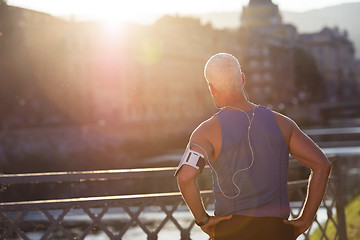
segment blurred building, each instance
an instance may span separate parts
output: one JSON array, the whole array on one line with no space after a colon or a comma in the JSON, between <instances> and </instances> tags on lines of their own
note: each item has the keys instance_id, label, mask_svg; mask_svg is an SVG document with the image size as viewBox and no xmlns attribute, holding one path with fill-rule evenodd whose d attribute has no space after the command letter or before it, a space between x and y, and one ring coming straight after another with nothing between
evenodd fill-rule
<instances>
[{"instance_id":1,"label":"blurred building","mask_svg":"<svg viewBox=\"0 0 360 240\"><path fill-rule=\"evenodd\" d=\"M337 28L332 29L326 28L319 32L310 34L299 34L293 25L283 23L278 7L270 0L250 0L248 6L244 6L241 17L240 40L241 52L244 69L249 79L250 93L255 99L264 104L270 103L278 105L297 103L303 101L307 102L312 100L319 101L334 101L351 100L357 96L355 53L353 44L349 39L346 31L341 34ZM307 82L304 87L304 77ZM313 64L311 57L315 60Z\"/></svg>"},{"instance_id":2,"label":"blurred building","mask_svg":"<svg viewBox=\"0 0 360 240\"><path fill-rule=\"evenodd\" d=\"M281 17L279 13L278 5L273 4L271 0L250 0L248 6L244 6L243 9L241 18L242 22L242 26L246 28L267 28L270 26L282 25L282 21Z\"/></svg>"},{"instance_id":3,"label":"blurred building","mask_svg":"<svg viewBox=\"0 0 360 240\"><path fill-rule=\"evenodd\" d=\"M202 25L198 19L173 16L165 16L151 26L139 26L135 25L123 26L118 36L112 36L112 42L106 45L108 50L102 52L107 56L107 63L100 65L104 69L100 75L91 74L93 89L94 112L99 124L117 124L129 126L143 126L160 125L172 132L173 126L181 126L203 120L210 112L214 111L213 105L203 75L204 64L210 56L219 51L225 51L238 54L238 47L236 33L225 31L215 30L209 25ZM99 65L93 67L99 70Z\"/></svg>"},{"instance_id":4,"label":"blurred building","mask_svg":"<svg viewBox=\"0 0 360 240\"><path fill-rule=\"evenodd\" d=\"M131 47L135 52L129 56L135 56L135 66L137 66L140 76L132 81L125 83L130 85L131 95L124 98L122 110L123 111L124 121L130 122L143 121L160 121L168 122L187 121L191 122L195 119L202 119L214 108L203 76L203 72L204 64L211 55L220 51L227 51L237 55L237 40L233 33L225 31L214 30L210 25L203 26L198 19L182 17L176 17L165 16L157 21L153 26L144 27L133 39ZM123 89L129 89L129 85L127 87Z\"/></svg>"},{"instance_id":5,"label":"blurred building","mask_svg":"<svg viewBox=\"0 0 360 240\"><path fill-rule=\"evenodd\" d=\"M244 7L241 17L240 39L241 53L241 61L243 65L243 69L248 79L249 95L262 104L274 104L282 108L285 103L290 102L294 95L296 96L295 89L295 82L293 64L293 54L291 50L295 45L297 40L297 31L295 27L291 25L282 23L282 19L277 5L273 4L271 0L250 0L249 5Z\"/></svg>"},{"instance_id":6,"label":"blurred building","mask_svg":"<svg viewBox=\"0 0 360 240\"><path fill-rule=\"evenodd\" d=\"M338 28L331 29L329 28L325 28L321 31L316 33L306 34L301 34L300 39L302 46L313 56L324 79L324 86L327 97L333 101L351 99L357 96L356 68L355 51L353 44L348 37L347 31L340 32Z\"/></svg>"},{"instance_id":7,"label":"blurred building","mask_svg":"<svg viewBox=\"0 0 360 240\"><path fill-rule=\"evenodd\" d=\"M325 29L321 33L299 35L293 25L283 23L278 7L270 0L250 0L249 5L244 7L241 19L242 25L239 31L217 30L210 25L204 25L197 19L188 17L166 16L150 26L126 24L110 30L100 23L66 21L47 14L6 5L3 1L0 6L0 67L1 83L0 119L3 124L10 127L85 124L95 124L101 126L141 126L145 128L152 124L169 127L199 122L215 110L203 76L204 64L211 55L220 52L228 52L238 57L247 78L246 86L251 99L260 104L271 104L276 109L281 109L286 105L296 102L298 98L304 98L303 90L298 87L296 49L306 49L313 56L326 81L329 95L347 96L354 94L355 74L354 49L346 34L341 34L337 30Z\"/></svg>"},{"instance_id":8,"label":"blurred building","mask_svg":"<svg viewBox=\"0 0 360 240\"><path fill-rule=\"evenodd\" d=\"M360 59L357 59L356 62L356 68L357 84L357 91L360 92Z\"/></svg>"},{"instance_id":9,"label":"blurred building","mask_svg":"<svg viewBox=\"0 0 360 240\"><path fill-rule=\"evenodd\" d=\"M239 55L237 32L213 29L210 25L202 25L198 19L174 16L166 16L159 20L153 26L144 26L128 24L120 26L116 29L108 30L102 24L89 22L85 23L61 20L50 15L11 6L5 4L0 7L2 12L0 30L1 34L0 47L9 48L8 55L0 55L0 63L6 63L9 57L21 60L21 64L11 64L19 69L13 69L11 73L25 71L24 75L19 76L18 83L27 82L22 86L23 90L15 93L18 98L4 115L8 116L12 115L19 119L19 123L8 117L6 121L9 127L79 124L96 124L100 126L140 126L145 128L151 124L167 124L169 129L174 125L179 125L199 122L215 110L203 76L203 66L211 55L220 51ZM3 75L1 85L12 78ZM25 70L26 66L29 66L30 75ZM37 118L30 123L26 119L33 118ZM14 113L15 108L20 110ZM0 66L5 69L5 65Z\"/></svg>"},{"instance_id":10,"label":"blurred building","mask_svg":"<svg viewBox=\"0 0 360 240\"><path fill-rule=\"evenodd\" d=\"M58 50L54 43L51 29L58 23L58 19L56 19L50 15L29 10L9 6L2 2L0 6L0 46L1 52L0 59L1 89L1 99L0 103L1 115L0 119L3 127L9 126L16 127L32 125L40 125L46 122L51 121L56 122L61 116L52 111L52 105L45 101L43 101L44 95L39 93L38 86L45 87L53 81L45 77L49 73L58 71L54 71L55 65L50 65L51 60Z\"/></svg>"}]
</instances>

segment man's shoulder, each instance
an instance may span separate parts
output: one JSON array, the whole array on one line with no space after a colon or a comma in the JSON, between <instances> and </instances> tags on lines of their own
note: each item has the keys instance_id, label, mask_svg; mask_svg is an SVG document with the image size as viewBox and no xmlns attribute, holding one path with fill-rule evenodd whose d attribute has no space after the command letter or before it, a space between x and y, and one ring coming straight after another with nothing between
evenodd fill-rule
<instances>
[{"instance_id":1,"label":"man's shoulder","mask_svg":"<svg viewBox=\"0 0 360 240\"><path fill-rule=\"evenodd\" d=\"M274 115L275 118L279 125L280 124L290 126L294 126L295 124L295 122L289 117L283 114L273 110L271 110Z\"/></svg>"},{"instance_id":2,"label":"man's shoulder","mask_svg":"<svg viewBox=\"0 0 360 240\"><path fill-rule=\"evenodd\" d=\"M199 124L197 128L193 131L192 136L206 136L217 130L220 126L220 124L218 119L215 114L213 116Z\"/></svg>"},{"instance_id":3,"label":"man's shoulder","mask_svg":"<svg viewBox=\"0 0 360 240\"><path fill-rule=\"evenodd\" d=\"M274 115L276 121L287 143L289 146L290 141L293 131L297 126L296 124L290 117L286 116L285 115L275 111L272 111Z\"/></svg>"}]
</instances>

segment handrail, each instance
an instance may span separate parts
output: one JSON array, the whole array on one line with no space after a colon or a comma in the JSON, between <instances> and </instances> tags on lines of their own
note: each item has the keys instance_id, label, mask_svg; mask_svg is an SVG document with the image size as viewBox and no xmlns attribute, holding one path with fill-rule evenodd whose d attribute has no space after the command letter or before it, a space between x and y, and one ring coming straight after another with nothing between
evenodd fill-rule
<instances>
[{"instance_id":1,"label":"handrail","mask_svg":"<svg viewBox=\"0 0 360 240\"><path fill-rule=\"evenodd\" d=\"M149 177L169 177L174 175L176 167L162 167L160 168L149 168L127 169L103 170L86 171L70 172L55 172L35 173L13 174L0 174L0 185L15 184L40 183L61 182L72 182L95 181L106 181L110 179L114 180L133 179L139 179ZM289 162L289 167L291 168L301 166L301 163L291 158ZM328 157L332 162L336 161L336 155L329 155ZM209 174L210 172L210 168L205 166L204 173Z\"/></svg>"},{"instance_id":2,"label":"handrail","mask_svg":"<svg viewBox=\"0 0 360 240\"><path fill-rule=\"evenodd\" d=\"M75 198L67 199L63 199L41 200L32 201L10 202L0 203L0 211L10 211L26 209L37 208L45 209L50 208L66 208L74 205L74 203L82 205L99 205L110 204L114 202L120 203L123 202L129 202L133 203L142 202L150 200L156 200L160 198L164 201L166 201L166 198L172 198L176 197L181 198L181 192L172 192L170 193L159 193L145 194L123 195L110 196L92 197ZM213 191L211 190L204 190L200 192L203 195L212 195Z\"/></svg>"},{"instance_id":3,"label":"handrail","mask_svg":"<svg viewBox=\"0 0 360 240\"><path fill-rule=\"evenodd\" d=\"M304 129L304 131L307 135L312 136L330 135L334 135L334 134L338 135L349 134L360 134L360 127L343 127L339 128L330 128L312 129Z\"/></svg>"},{"instance_id":4,"label":"handrail","mask_svg":"<svg viewBox=\"0 0 360 240\"><path fill-rule=\"evenodd\" d=\"M90 234L95 227L105 233L109 239L120 239L135 226L142 229L148 240L157 240L159 232L165 229L166 222L171 222L177 229L182 240L189 240L195 222L191 220L184 225L181 219L176 217L176 210L182 211L184 203L180 192L167 192L165 193L154 193L111 196L107 195L92 197L11 202L0 203L0 239L10 238L14 236L23 239L29 239L26 234L35 232L42 235L41 239L47 239L52 238L53 234L62 234L63 238L76 239L83 239ZM122 179L173 176L175 167L162 168L130 169L92 171L80 172L40 173L0 175L0 184L42 183L47 182L101 181L117 179ZM334 174L330 179L327 194L322 203L322 207L327 213L327 218L324 226L316 216L312 227L318 226L323 236L327 236L327 226L334 223L339 239L347 240L344 209L342 198L339 170L339 166L336 164L337 156L328 156L334 164ZM296 194L295 199L303 203L305 199L307 180L288 181L288 189ZM155 229L148 227L152 224L141 215L142 213L147 214L150 206L166 216ZM204 190L200 192L203 197L205 206L213 203L213 190ZM71 213L74 209L74 214L81 214L85 217L75 223L71 221ZM299 206L291 206L291 216L296 219L300 210ZM112 207L124 215L122 219L118 217L112 217ZM303 166L292 158L289 163L290 168ZM37 216L42 214L43 218L31 217L27 218L28 214ZM310 239L310 231L303 234L306 239ZM110 230L118 226L118 235ZM209 174L211 169L206 168L204 173ZM336 218L331 212L336 208Z\"/></svg>"},{"instance_id":5,"label":"handrail","mask_svg":"<svg viewBox=\"0 0 360 240\"><path fill-rule=\"evenodd\" d=\"M174 174L176 167L166 167L162 168L150 168L128 169L106 170L85 171L75 172L56 172L36 173L14 174L0 174L0 184L15 184L47 182L86 181L102 181L111 179L115 179L119 180L133 178L140 178L152 176L153 177L166 176L170 176Z\"/></svg>"}]
</instances>

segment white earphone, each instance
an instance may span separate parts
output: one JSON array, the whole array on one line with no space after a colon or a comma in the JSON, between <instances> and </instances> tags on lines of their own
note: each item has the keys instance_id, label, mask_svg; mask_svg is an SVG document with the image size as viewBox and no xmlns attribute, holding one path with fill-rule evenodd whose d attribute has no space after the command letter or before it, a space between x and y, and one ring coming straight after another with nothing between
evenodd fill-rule
<instances>
[{"instance_id":1,"label":"white earphone","mask_svg":"<svg viewBox=\"0 0 360 240\"><path fill-rule=\"evenodd\" d=\"M252 117L250 118L249 114L245 111L241 110L241 109L230 106L226 106L222 108L219 108L222 110L226 108L230 108L243 112L247 117L249 122L248 131L248 143L251 154L251 161L250 165L246 168L237 170L233 175L232 178L233 185L237 188L238 192L235 196L229 196L225 194L220 185L218 175L211 163L208 155L206 151L199 145L195 143L191 143L188 145L192 145L196 146L202 150L205 155L206 159L205 159L207 162L209 166L215 174L218 187L224 197L229 199L233 199L239 196L241 191L239 187L236 183L235 180L235 176L239 173L248 170L253 166L254 162L254 153L252 145L250 139L250 133L251 127L255 116L255 112L256 108L260 105L256 105L258 106L255 106L252 113Z\"/></svg>"}]
</instances>

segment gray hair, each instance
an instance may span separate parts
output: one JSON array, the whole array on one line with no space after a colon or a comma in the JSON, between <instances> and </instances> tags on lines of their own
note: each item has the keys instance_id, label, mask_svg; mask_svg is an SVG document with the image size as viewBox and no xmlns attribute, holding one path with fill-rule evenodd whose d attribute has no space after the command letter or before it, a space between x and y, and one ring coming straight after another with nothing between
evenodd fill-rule
<instances>
[{"instance_id":1,"label":"gray hair","mask_svg":"<svg viewBox=\"0 0 360 240\"><path fill-rule=\"evenodd\" d=\"M241 91L242 87L241 67L238 60L233 55L226 53L217 53L210 58L207 62L204 69L204 75L207 82L212 84L215 88L221 91L232 92Z\"/></svg>"}]
</instances>

